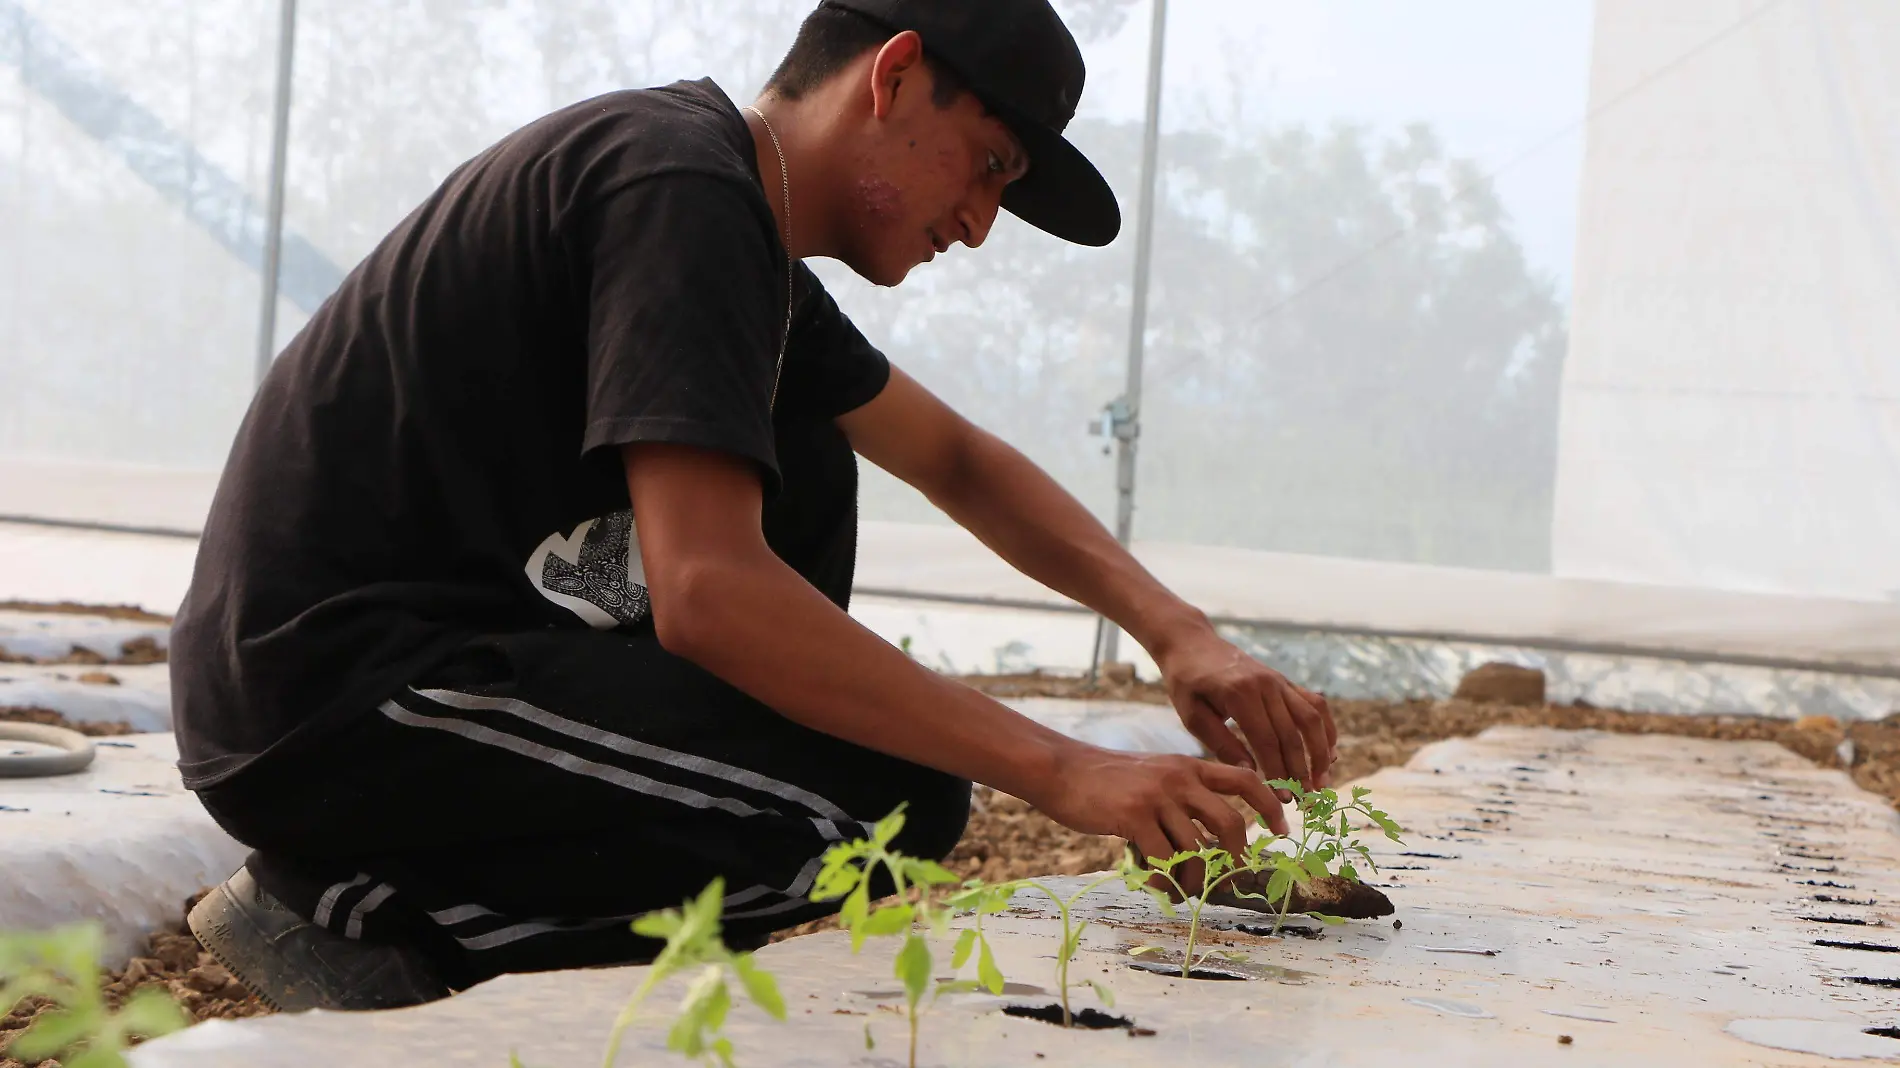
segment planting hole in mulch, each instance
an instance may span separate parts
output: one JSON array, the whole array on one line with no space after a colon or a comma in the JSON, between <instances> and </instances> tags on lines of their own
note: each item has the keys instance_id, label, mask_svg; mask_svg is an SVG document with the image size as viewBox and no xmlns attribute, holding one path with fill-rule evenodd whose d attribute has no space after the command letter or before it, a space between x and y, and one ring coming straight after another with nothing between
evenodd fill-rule
<instances>
[{"instance_id":1,"label":"planting hole in mulch","mask_svg":"<svg viewBox=\"0 0 1900 1068\"><path fill-rule=\"evenodd\" d=\"M1885 988L1900 989L1900 978L1856 976L1846 976L1845 980L1852 983Z\"/></svg>"},{"instance_id":2,"label":"planting hole in mulch","mask_svg":"<svg viewBox=\"0 0 1900 1068\"><path fill-rule=\"evenodd\" d=\"M1900 1039L1900 1027L1874 1027L1863 1029L1863 1033L1878 1037L1884 1037L1892 1039Z\"/></svg>"},{"instance_id":3,"label":"planting hole in mulch","mask_svg":"<svg viewBox=\"0 0 1900 1068\"><path fill-rule=\"evenodd\" d=\"M1800 919L1806 922L1855 926L1882 926L1877 922L1859 918L1836 916L1801 916Z\"/></svg>"},{"instance_id":4,"label":"planting hole in mulch","mask_svg":"<svg viewBox=\"0 0 1900 1068\"><path fill-rule=\"evenodd\" d=\"M1870 907L1878 904L1877 899L1855 899L1823 894L1813 895L1812 900L1818 903L1826 903L1842 905Z\"/></svg>"},{"instance_id":5,"label":"planting hole in mulch","mask_svg":"<svg viewBox=\"0 0 1900 1068\"><path fill-rule=\"evenodd\" d=\"M1197 966L1189 970L1185 978L1197 980L1228 981L1245 981L1253 977L1237 973L1214 968ZM1132 969L1173 978L1183 978L1180 965L1156 961L1135 960L1127 962L1126 966Z\"/></svg>"},{"instance_id":6,"label":"planting hole in mulch","mask_svg":"<svg viewBox=\"0 0 1900 1068\"><path fill-rule=\"evenodd\" d=\"M1299 937L1311 940L1318 940L1324 938L1324 930L1320 928L1293 924L1282 925L1276 933L1271 926L1243 924L1235 924L1232 929L1240 932L1263 937Z\"/></svg>"},{"instance_id":7,"label":"planting hole in mulch","mask_svg":"<svg viewBox=\"0 0 1900 1068\"><path fill-rule=\"evenodd\" d=\"M1895 953L1900 951L1900 946L1895 946L1866 942L1853 942L1824 939L1818 939L1812 943L1820 947L1879 952Z\"/></svg>"},{"instance_id":8,"label":"planting hole in mulch","mask_svg":"<svg viewBox=\"0 0 1900 1068\"><path fill-rule=\"evenodd\" d=\"M1127 1017L1113 1015L1091 1007L1086 1007L1073 1013L1071 1018L1074 1028L1097 1030L1134 1030L1134 1021ZM1034 1006L1022 1005L1008 1005L1001 1010L1005 1015L1036 1020L1058 1026L1062 1026L1063 1018L1062 1007L1055 1003Z\"/></svg>"}]
</instances>

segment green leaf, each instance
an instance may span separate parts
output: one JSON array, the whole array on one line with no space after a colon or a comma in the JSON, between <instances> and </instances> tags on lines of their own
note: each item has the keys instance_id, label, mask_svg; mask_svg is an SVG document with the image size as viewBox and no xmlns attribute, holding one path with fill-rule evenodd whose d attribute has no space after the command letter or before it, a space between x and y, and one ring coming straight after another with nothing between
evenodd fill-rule
<instances>
[{"instance_id":1,"label":"green leaf","mask_svg":"<svg viewBox=\"0 0 1900 1068\"><path fill-rule=\"evenodd\" d=\"M931 978L931 955L926 940L914 933L907 937L894 962L894 972L904 985L909 1004L914 1007L928 988Z\"/></svg>"},{"instance_id":2,"label":"green leaf","mask_svg":"<svg viewBox=\"0 0 1900 1068\"><path fill-rule=\"evenodd\" d=\"M1324 924L1331 926L1342 925L1347 922L1345 918L1333 915L1313 911L1309 911L1305 915L1320 921Z\"/></svg>"},{"instance_id":3,"label":"green leaf","mask_svg":"<svg viewBox=\"0 0 1900 1068\"><path fill-rule=\"evenodd\" d=\"M720 1037L711 1044L711 1049L723 1068L736 1068L732 1057L733 1046L730 1040L724 1037Z\"/></svg>"},{"instance_id":4,"label":"green leaf","mask_svg":"<svg viewBox=\"0 0 1900 1068\"><path fill-rule=\"evenodd\" d=\"M1131 956L1137 956L1164 952L1163 947L1151 945L1141 945L1134 948L1128 951Z\"/></svg>"},{"instance_id":5,"label":"green leaf","mask_svg":"<svg viewBox=\"0 0 1900 1068\"><path fill-rule=\"evenodd\" d=\"M909 878L912 882L933 885L949 885L959 883L960 877L935 861L926 859L910 858L907 865Z\"/></svg>"},{"instance_id":6,"label":"green leaf","mask_svg":"<svg viewBox=\"0 0 1900 1068\"><path fill-rule=\"evenodd\" d=\"M905 824L904 810L907 804L901 802L896 809L875 824L872 841L879 847L888 845L901 831Z\"/></svg>"},{"instance_id":7,"label":"green leaf","mask_svg":"<svg viewBox=\"0 0 1900 1068\"><path fill-rule=\"evenodd\" d=\"M900 933L910 928L916 910L910 904L897 904L882 907L873 912L854 929L854 935L867 936L888 936Z\"/></svg>"},{"instance_id":8,"label":"green leaf","mask_svg":"<svg viewBox=\"0 0 1900 1068\"><path fill-rule=\"evenodd\" d=\"M720 968L712 966L703 970L690 986L680 1006L679 1013L668 1035L667 1047L690 1057L697 1057L706 1051L708 1036L721 1028L730 1006L730 997Z\"/></svg>"},{"instance_id":9,"label":"green leaf","mask_svg":"<svg viewBox=\"0 0 1900 1068\"><path fill-rule=\"evenodd\" d=\"M1245 953L1223 950L1218 953L1219 956L1231 962L1249 962L1250 958Z\"/></svg>"},{"instance_id":10,"label":"green leaf","mask_svg":"<svg viewBox=\"0 0 1900 1068\"><path fill-rule=\"evenodd\" d=\"M1267 898L1276 903L1282 900L1291 888L1293 880L1291 874L1286 870L1282 868L1275 870L1268 880L1265 891Z\"/></svg>"},{"instance_id":11,"label":"green leaf","mask_svg":"<svg viewBox=\"0 0 1900 1068\"><path fill-rule=\"evenodd\" d=\"M953 969L961 969L967 962L979 936L976 928L966 929L960 933L954 948L951 963Z\"/></svg>"},{"instance_id":12,"label":"green leaf","mask_svg":"<svg viewBox=\"0 0 1900 1068\"><path fill-rule=\"evenodd\" d=\"M733 959L732 966L751 1001L776 1019L783 1020L786 1015L786 1007L773 974L758 966L751 953L741 953Z\"/></svg>"},{"instance_id":13,"label":"green leaf","mask_svg":"<svg viewBox=\"0 0 1900 1068\"><path fill-rule=\"evenodd\" d=\"M154 987L146 987L135 992L116 1015L123 1032L147 1038L156 1038L185 1028L191 1022L167 991Z\"/></svg>"},{"instance_id":14,"label":"green leaf","mask_svg":"<svg viewBox=\"0 0 1900 1068\"><path fill-rule=\"evenodd\" d=\"M867 1051L875 1049L875 1043L873 1039L869 1022L864 1023L864 1044Z\"/></svg>"},{"instance_id":15,"label":"green leaf","mask_svg":"<svg viewBox=\"0 0 1900 1068\"><path fill-rule=\"evenodd\" d=\"M1339 872L1340 877L1352 882L1360 882L1361 880L1356 868L1349 862L1345 862L1341 864Z\"/></svg>"},{"instance_id":16,"label":"green leaf","mask_svg":"<svg viewBox=\"0 0 1900 1068\"><path fill-rule=\"evenodd\" d=\"M1296 780L1282 778L1280 779L1267 780L1265 785L1273 789L1286 791L1294 795L1296 800L1304 797L1304 791Z\"/></svg>"},{"instance_id":17,"label":"green leaf","mask_svg":"<svg viewBox=\"0 0 1900 1068\"><path fill-rule=\"evenodd\" d=\"M1115 1004L1112 992L1108 987L1098 981L1088 980L1089 984L1093 989L1099 1000L1106 1006L1112 1008Z\"/></svg>"},{"instance_id":18,"label":"green leaf","mask_svg":"<svg viewBox=\"0 0 1900 1068\"><path fill-rule=\"evenodd\" d=\"M978 962L978 978L984 988L994 995L1001 994L1005 983L1004 977L996 963L990 946L986 939L981 941Z\"/></svg>"},{"instance_id":19,"label":"green leaf","mask_svg":"<svg viewBox=\"0 0 1900 1068\"><path fill-rule=\"evenodd\" d=\"M859 952L866 936L862 930L868 909L868 882L862 882L846 897L839 914L839 922L851 933L853 952Z\"/></svg>"},{"instance_id":20,"label":"green leaf","mask_svg":"<svg viewBox=\"0 0 1900 1068\"><path fill-rule=\"evenodd\" d=\"M1325 878L1329 873L1326 857L1315 854L1310 854L1302 861L1302 866L1309 875L1315 878Z\"/></svg>"},{"instance_id":21,"label":"green leaf","mask_svg":"<svg viewBox=\"0 0 1900 1068\"><path fill-rule=\"evenodd\" d=\"M1369 788L1361 786L1354 786L1352 789L1352 797L1355 803L1362 800L1372 792Z\"/></svg>"},{"instance_id":22,"label":"green leaf","mask_svg":"<svg viewBox=\"0 0 1900 1068\"><path fill-rule=\"evenodd\" d=\"M669 909L662 911L645 914L635 919L631 925L633 932L650 938L667 939L679 930L681 923L681 918L677 909Z\"/></svg>"}]
</instances>

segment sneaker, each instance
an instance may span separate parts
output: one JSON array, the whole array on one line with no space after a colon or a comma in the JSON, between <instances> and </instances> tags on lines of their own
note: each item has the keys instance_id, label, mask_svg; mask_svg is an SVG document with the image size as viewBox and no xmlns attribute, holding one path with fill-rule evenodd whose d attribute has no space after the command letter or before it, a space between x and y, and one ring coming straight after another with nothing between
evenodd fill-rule
<instances>
[{"instance_id":1,"label":"sneaker","mask_svg":"<svg viewBox=\"0 0 1900 1068\"><path fill-rule=\"evenodd\" d=\"M409 1006L444 998L453 993L419 951L399 945L370 943L350 939L310 923L260 888L246 868L242 868L207 895L189 912L188 925L199 941L240 983L275 1010L290 1012L319 1008L329 1010L372 1010Z\"/></svg>"}]
</instances>

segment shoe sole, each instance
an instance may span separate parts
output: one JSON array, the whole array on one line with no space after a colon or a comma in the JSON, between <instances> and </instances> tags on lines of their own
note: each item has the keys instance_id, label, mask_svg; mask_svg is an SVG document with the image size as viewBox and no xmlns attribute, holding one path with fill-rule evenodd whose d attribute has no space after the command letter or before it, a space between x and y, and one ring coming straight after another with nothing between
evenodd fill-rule
<instances>
[{"instance_id":1,"label":"shoe sole","mask_svg":"<svg viewBox=\"0 0 1900 1068\"><path fill-rule=\"evenodd\" d=\"M233 928L242 925L257 943L268 946L270 941L243 914L242 910L231 897L226 885L220 884L202 898L187 916L187 925L198 942L244 988L274 1012L285 1012L280 1002L232 959L237 955L229 949L240 937L233 933Z\"/></svg>"}]
</instances>

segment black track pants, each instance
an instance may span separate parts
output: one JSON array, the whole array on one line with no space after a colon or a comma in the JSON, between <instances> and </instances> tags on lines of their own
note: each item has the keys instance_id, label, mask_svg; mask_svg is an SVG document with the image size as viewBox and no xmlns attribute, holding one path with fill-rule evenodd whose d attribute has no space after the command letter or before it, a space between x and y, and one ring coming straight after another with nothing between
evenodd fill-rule
<instances>
[{"instance_id":1,"label":"black track pants","mask_svg":"<svg viewBox=\"0 0 1900 1068\"><path fill-rule=\"evenodd\" d=\"M427 950L457 988L501 973L641 960L658 947L628 931L631 917L695 896L716 874L726 879L726 929L732 944L756 943L771 931L835 911L807 898L822 852L834 842L867 835L867 825L906 802L909 819L897 848L937 859L954 847L967 821L970 783L803 728L660 647L651 634L569 629L494 636L472 642L450 661L268 777L238 777L201 795L209 810L235 837L256 849L249 864L261 885L307 918L346 937L414 942Z\"/></svg>"}]
</instances>

